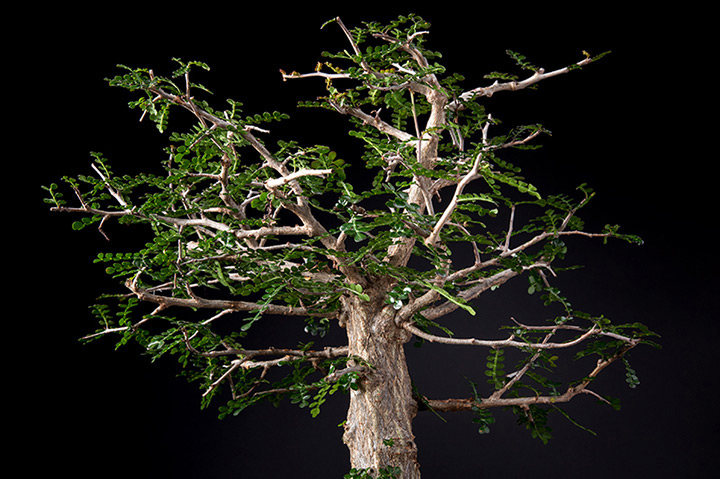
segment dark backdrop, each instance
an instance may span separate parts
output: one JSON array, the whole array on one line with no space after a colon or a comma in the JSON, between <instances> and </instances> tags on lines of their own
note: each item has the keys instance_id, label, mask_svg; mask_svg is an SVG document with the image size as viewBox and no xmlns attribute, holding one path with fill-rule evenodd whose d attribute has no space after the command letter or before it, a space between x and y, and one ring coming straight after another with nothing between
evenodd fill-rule
<instances>
[{"instance_id":1,"label":"dark backdrop","mask_svg":"<svg viewBox=\"0 0 720 479\"><path fill-rule=\"evenodd\" d=\"M445 54L444 65L467 76L469 86L485 85L482 74L511 67L504 50L515 50L550 70L582 58L582 50L613 53L583 71L543 82L538 91L498 94L488 102L491 113L508 123L541 122L554 133L542 141L544 148L515 160L541 191L565 192L586 181L599 195L584 216L592 226L613 222L645 238L645 246L574 241L573 258L587 265L562 283L578 307L622 322L641 321L660 334L664 349L637 348L631 358L642 384L633 391L624 385L622 367L614 367L598 386L623 400L619 413L579 397L568 406L575 419L599 433L594 437L558 416L552 420L556 438L544 446L514 424L513 414L497 411L498 422L490 435L479 435L466 414L446 414L446 423L427 413L416 418L415 429L424 477L632 477L705 477L716 449L715 352L718 329L714 303L716 281L714 180L711 121L702 115L715 99L708 76L713 59L704 20L710 13L686 3L668 10L607 5L530 8L514 2L507 7L447 2L439 7L381 5L370 8L237 2L233 4L146 4L24 9L6 18L6 26L21 24L22 35L6 30L5 96L12 100L5 117L16 119L7 169L13 222L7 223L6 236L24 256L13 261L11 304L21 307L5 315L12 329L5 396L12 404L6 421L15 420L13 449L31 454L22 461L23 476L67 474L74 478L119 476L177 478L341 477L349 467L338 424L343 420L347 397L333 397L317 419L291 405L255 407L235 418L217 421L215 409L200 411L197 387L174 377L176 366L171 360L152 364L131 348L114 351L110 341L81 346L76 339L95 327L87 309L96 295L113 287L92 259L109 246L95 230L72 232L71 218L48 213L39 187L67 174L89 173L89 151L104 151L118 170L131 173L156 164L163 156L161 139L151 123L137 123L138 112L126 109L127 92L109 88L103 78L117 74L117 63L169 72L174 56L208 62L213 70L199 79L215 91L218 103L228 97L244 102L249 113L280 110L293 117L282 132L348 149L334 115L329 136L294 106L299 98L311 98L323 89L320 79L282 83L278 69L311 71L323 50L345 48L345 38L334 24L321 31L322 22L339 14L350 27L365 19L383 21L414 11L431 22L431 45ZM411 370L417 382L434 398L468 395L463 375L481 374L485 351L460 351L438 346L409 351ZM507 291L480 305L480 317L501 319L525 314L523 286L508 286ZM116 239L127 233L111 227Z\"/></svg>"}]
</instances>

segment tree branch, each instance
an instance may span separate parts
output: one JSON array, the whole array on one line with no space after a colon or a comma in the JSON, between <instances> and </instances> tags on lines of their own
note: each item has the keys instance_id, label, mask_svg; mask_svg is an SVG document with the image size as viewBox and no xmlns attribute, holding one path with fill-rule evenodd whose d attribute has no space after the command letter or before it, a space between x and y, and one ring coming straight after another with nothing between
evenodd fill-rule
<instances>
[{"instance_id":1,"label":"tree branch","mask_svg":"<svg viewBox=\"0 0 720 479\"><path fill-rule=\"evenodd\" d=\"M477 154L472 166L470 170L457 185L454 193L449 205L445 209L441 217L437 222L430 235L425 240L426 246L433 246L439 238L440 231L448 222L458 203L459 197L463 192L465 187L471 182L479 177L478 173L482 157L482 152ZM487 131L490 123L489 120L483 128L483 141L487 141Z\"/></svg>"},{"instance_id":2,"label":"tree branch","mask_svg":"<svg viewBox=\"0 0 720 479\"><path fill-rule=\"evenodd\" d=\"M473 338L458 338L442 337L430 334L423 331L409 323L403 323L401 327L411 333L430 342L452 345L467 345L488 347L495 348L509 347L522 348L527 348L539 350L568 348L579 344L588 338L599 333L596 325L576 338L567 342L559 343L542 342L540 343L530 343L526 341L519 341L514 339L516 335L511 335L508 339L502 340L485 340Z\"/></svg>"},{"instance_id":3,"label":"tree branch","mask_svg":"<svg viewBox=\"0 0 720 479\"><path fill-rule=\"evenodd\" d=\"M333 170L329 169L303 169L298 171L288 174L280 178L267 180L265 183L268 188L276 188L283 185L293 181L300 177L309 176L322 176L332 174Z\"/></svg>"},{"instance_id":4,"label":"tree branch","mask_svg":"<svg viewBox=\"0 0 720 479\"><path fill-rule=\"evenodd\" d=\"M462 93L457 100L452 102L447 106L451 110L457 110L462 108L462 102L468 101L476 97L489 97L498 92L503 91L515 91L524 89L548 78L568 73L574 68L581 67L594 61L592 58L588 57L579 62L575 63L574 67L567 67L548 72L547 73L542 69L538 70L531 76L521 81L513 81L502 83L496 82L487 87L479 87Z\"/></svg>"},{"instance_id":5,"label":"tree branch","mask_svg":"<svg viewBox=\"0 0 720 479\"><path fill-rule=\"evenodd\" d=\"M321 351L310 351L270 348L262 350L232 350L216 352L196 353L206 357L216 357L222 355L241 355L245 357L231 361L230 366L202 395L206 396L215 389L238 368L247 369L254 369L263 368L261 379L269 369L289 361L295 361L338 358L347 356L349 349L345 347L328 347ZM342 376L350 372L365 372L368 367L360 365L348 367L334 372L325 376L323 380L329 383L337 381ZM275 389L253 393L258 395L289 392L291 389ZM259 356L274 356L283 355L275 359L259 361L253 359ZM195 353L187 341L186 341L188 348Z\"/></svg>"},{"instance_id":6,"label":"tree branch","mask_svg":"<svg viewBox=\"0 0 720 479\"><path fill-rule=\"evenodd\" d=\"M170 307L178 307L207 309L241 311L259 311L265 314L271 314L289 316L333 317L338 313L334 312L325 313L312 311L304 307L297 307L269 304L263 304L252 302L201 298L194 295L190 298L181 298L159 295L138 287L137 276L131 281L126 281L126 287L140 300L157 304L158 306L154 314Z\"/></svg>"},{"instance_id":7,"label":"tree branch","mask_svg":"<svg viewBox=\"0 0 720 479\"><path fill-rule=\"evenodd\" d=\"M597 397L599 395L586 387L608 366L625 355L631 349L637 345L639 341L634 340L628 343L614 355L605 359L599 359L594 369L587 375L583 381L574 386L569 386L565 393L558 395L502 398L491 396L487 398L477 400L473 398L434 400L425 398L424 402L433 410L443 412L465 411L472 410L476 408L485 409L496 407L520 407L532 405L550 405L567 402L580 394L589 394Z\"/></svg>"},{"instance_id":8,"label":"tree branch","mask_svg":"<svg viewBox=\"0 0 720 479\"><path fill-rule=\"evenodd\" d=\"M335 101L329 101L330 105L341 114L349 115L357 118L363 121L363 123L374 127L380 131L396 138L401 141L411 143L414 138L414 136L391 125L383 121L377 116L371 116L360 109L355 107L349 107L342 105Z\"/></svg>"},{"instance_id":9,"label":"tree branch","mask_svg":"<svg viewBox=\"0 0 720 479\"><path fill-rule=\"evenodd\" d=\"M510 269L506 269L486 278L477 281L477 284L459 293L457 296L465 301L470 301L476 298L486 291L492 288L503 284L513 278L521 274L521 272ZM432 307L422 311L422 315L428 319L436 319L452 312L458 309L459 305L450 301L446 301L445 303ZM453 273L444 279L447 282L461 278Z\"/></svg>"}]
</instances>

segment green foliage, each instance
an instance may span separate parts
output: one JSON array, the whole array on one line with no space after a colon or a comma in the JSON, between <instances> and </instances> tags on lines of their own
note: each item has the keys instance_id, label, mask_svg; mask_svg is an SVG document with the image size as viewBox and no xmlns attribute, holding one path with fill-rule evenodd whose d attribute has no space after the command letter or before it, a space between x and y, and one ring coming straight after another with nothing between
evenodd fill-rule
<instances>
[{"instance_id":1,"label":"green foliage","mask_svg":"<svg viewBox=\"0 0 720 479\"><path fill-rule=\"evenodd\" d=\"M538 439L546 445L552 437L552 428L549 426L547 417L550 409L534 405L530 405L526 407L517 407L513 409L517 416L517 423L527 429L533 438Z\"/></svg>"},{"instance_id":2,"label":"green foliage","mask_svg":"<svg viewBox=\"0 0 720 479\"><path fill-rule=\"evenodd\" d=\"M478 434L486 434L490 433L490 427L496 420L489 409L480 407L482 400L478 392L476 384L471 381L470 382L473 394L473 405L471 410L473 414L472 422L478 425Z\"/></svg>"},{"instance_id":3,"label":"green foliage","mask_svg":"<svg viewBox=\"0 0 720 479\"><path fill-rule=\"evenodd\" d=\"M250 406L262 400L267 400L276 404L285 398L302 409L307 407L312 417L316 417L320 414L322 405L333 395L339 391L345 393L359 388L360 374L354 370L340 374L334 381L329 381L322 377L318 379L313 379L317 374L326 372L332 374L346 366L348 358L339 358L309 365L306 361L296 360L290 360L283 364L291 370L283 377L272 383L264 378L264 374L247 370L239 377L240 381L236 379L234 390L235 397L219 408L219 418L223 419L229 415L237 415ZM254 395L248 394L258 387L270 383L267 394Z\"/></svg>"},{"instance_id":4,"label":"green foliage","mask_svg":"<svg viewBox=\"0 0 720 479\"><path fill-rule=\"evenodd\" d=\"M378 469L377 475L372 468L364 469L360 469L354 468L344 475L344 479L395 479L400 477L401 471L400 467L388 466Z\"/></svg>"},{"instance_id":5,"label":"green foliage","mask_svg":"<svg viewBox=\"0 0 720 479\"><path fill-rule=\"evenodd\" d=\"M624 356L623 361L626 371L626 382L630 388L636 388L640 383L635 370L631 367L629 361Z\"/></svg>"},{"instance_id":6,"label":"green foliage","mask_svg":"<svg viewBox=\"0 0 720 479\"><path fill-rule=\"evenodd\" d=\"M590 188L581 184L573 195L541 193L505 155L506 149L533 150L529 140L549 132L539 124L521 125L496 135L494 128L502 123L487 112L479 96L468 95L463 75L446 70L440 53L430 50L426 40L429 23L411 14L384 25L371 21L349 31L355 47L324 55L313 76L325 76L325 95L299 104L345 115L349 121L350 161L329 146L288 140L267 141L265 125L290 119L282 112L245 112L241 102L229 99L217 107L210 90L194 79L211 69L203 62L174 59L178 67L167 77L148 69L119 65L120 73L107 82L130 93L129 107L137 110L169 139L157 173L117 174L102 153L91 153L93 174L66 177L43 188L53 210L82 214L70 224L73 231L95 226L102 233L107 221L140 226L145 235L136 249L101 253L94 260L131 293L103 296L91 309L100 326L87 340L117 333L117 348L134 340L153 361L174 356L184 376L201 387L203 408L218 400L220 417L234 416L259 401L289 401L317 416L330 395L358 389L363 377L358 371L341 373L351 359L340 353L324 353L301 341L294 351L246 348L259 322L276 315L295 317L312 339L320 340L345 319L347 303L395 311L427 334L437 328L450 338L453 334L438 317L424 314L434 306L476 315L472 302L482 291L499 288L509 276L526 275L529 293L549 308L546 326L527 328L518 324L507 327L521 357L507 375L509 356L500 345L489 350L484 373L491 390L512 397L558 397L564 385L553 377L561 357L536 345L563 333L594 332L583 341L574 357L610 361L623 358L629 387L638 386L637 375L624 357L629 342L651 344L654 334L640 323L620 324L578 310L548 278L577 266L566 262L574 234L643 243L614 224L591 234L577 213L595 196ZM544 443L551 437L547 414L560 408L514 407L518 422ZM503 83L542 71L521 53L507 51L519 73L491 73L487 77ZM495 421L472 381L474 420L483 435ZM345 478L395 477L400 471L389 468L378 471L352 470ZM190 127L176 127L173 115L182 110L198 121ZM73 208L65 197L59 182L79 200ZM413 309L416 300L431 295L435 302ZM443 96L442 116L429 97ZM393 256L392 251L410 245L406 257ZM523 224L509 220L522 209ZM585 376L569 384L589 382ZM295 71L285 78L303 77Z\"/></svg>"},{"instance_id":7,"label":"green foliage","mask_svg":"<svg viewBox=\"0 0 720 479\"><path fill-rule=\"evenodd\" d=\"M325 381L321 381L318 386L318 391L311 402L308 404L312 417L316 417L320 412L320 407L326 400L328 395L332 395L339 390L346 392L351 389L356 390L359 388L359 374L356 372L350 372L342 375L337 381L330 383ZM329 373L333 373L334 364Z\"/></svg>"},{"instance_id":8,"label":"green foliage","mask_svg":"<svg viewBox=\"0 0 720 479\"><path fill-rule=\"evenodd\" d=\"M501 389L505 382L504 359L504 350L497 348L499 349L492 349L487 358L485 375L488 377L488 381L494 389Z\"/></svg>"},{"instance_id":9,"label":"green foliage","mask_svg":"<svg viewBox=\"0 0 720 479\"><path fill-rule=\"evenodd\" d=\"M528 62L525 56L511 50L507 50L506 53L515 61L518 66L524 70L528 70L532 72L536 72L540 69Z\"/></svg>"}]
</instances>

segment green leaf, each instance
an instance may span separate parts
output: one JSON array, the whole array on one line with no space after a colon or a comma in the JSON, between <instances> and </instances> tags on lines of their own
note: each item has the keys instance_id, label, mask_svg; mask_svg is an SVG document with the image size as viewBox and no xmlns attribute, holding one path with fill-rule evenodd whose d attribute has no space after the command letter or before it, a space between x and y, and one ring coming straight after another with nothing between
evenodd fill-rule
<instances>
[{"instance_id":1,"label":"green leaf","mask_svg":"<svg viewBox=\"0 0 720 479\"><path fill-rule=\"evenodd\" d=\"M553 405L554 408L563 415L566 419L579 428L597 437L597 433L596 433L592 430L584 426L583 426L573 419L566 411L561 408L557 406Z\"/></svg>"},{"instance_id":2,"label":"green leaf","mask_svg":"<svg viewBox=\"0 0 720 479\"><path fill-rule=\"evenodd\" d=\"M475 310L470 306L461 298L452 295L444 289L434 285L428 282L422 281L421 282L423 285L437 292L442 296L454 304L455 304L465 310L472 315L476 315Z\"/></svg>"},{"instance_id":3,"label":"green leaf","mask_svg":"<svg viewBox=\"0 0 720 479\"><path fill-rule=\"evenodd\" d=\"M369 295L363 292L363 289L361 285L352 283L347 283L346 288L365 301L370 301L370 299Z\"/></svg>"},{"instance_id":4,"label":"green leaf","mask_svg":"<svg viewBox=\"0 0 720 479\"><path fill-rule=\"evenodd\" d=\"M537 67L528 62L526 57L518 53L511 50L506 50L506 52L522 69L529 70L535 72L539 71Z\"/></svg>"},{"instance_id":5,"label":"green leaf","mask_svg":"<svg viewBox=\"0 0 720 479\"><path fill-rule=\"evenodd\" d=\"M626 382L630 388L636 388L640 383L639 379L634 369L630 365L629 361L625 358L623 358L623 362L625 366L626 372Z\"/></svg>"}]
</instances>

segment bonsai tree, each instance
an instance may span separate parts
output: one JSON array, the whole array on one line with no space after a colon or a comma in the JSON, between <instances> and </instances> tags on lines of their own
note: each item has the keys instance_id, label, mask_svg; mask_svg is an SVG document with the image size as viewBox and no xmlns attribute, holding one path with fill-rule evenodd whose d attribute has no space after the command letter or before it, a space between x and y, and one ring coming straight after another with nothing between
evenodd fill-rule
<instances>
[{"instance_id":1,"label":"bonsai tree","mask_svg":"<svg viewBox=\"0 0 720 479\"><path fill-rule=\"evenodd\" d=\"M324 60L304 73L280 71L285 81L324 81L325 95L300 102L300 106L323 109L347 121L352 148L340 154L328 146L272 138L268 124L289 118L278 112L246 113L238 100L214 105L208 89L194 81L196 71L210 69L202 62L177 60L178 69L167 77L149 69L124 67L109 83L133 93L130 104L168 136L170 145L158 158L159 171L117 176L103 154L93 153L90 174L63 178L65 189L53 183L45 188L53 211L77 214L73 229L95 226L102 236L109 221L142 226L147 235L141 247L97 256L123 288L100 298L91 308L100 325L84 341L114 336L118 346L134 341L152 358L176 355L183 374L200 386L201 407L218 406L220 417L237 414L260 401L291 402L317 415L328 397L340 391L350 396L343 438L349 450L351 470L346 477L421 477L411 422L419 411L471 411L480 433L489 433L495 411L503 408L517 415L518 422L544 443L551 437L546 416L582 394L615 407L616 401L593 387L593 381L614 362L624 366L629 386L638 384L626 353L653 335L643 324L614 324L604 316L577 310L554 284L554 277L573 266L564 263L569 236L642 242L613 225L589 232L577 214L595 195L585 184L570 194L542 195L503 154L509 150L532 150L545 129L538 123L506 129L482 104L491 95L535 87L542 81L586 67L603 56L583 52L577 62L555 70L540 69L519 53L508 52L517 65L517 73L488 73L486 84L465 86L463 76L447 72L426 44L429 24L412 14L386 25L367 23L350 30L339 18L331 20L347 38L347 48L337 53L324 53ZM404 350L412 340L418 348L427 342L483 349L487 361L468 382L465 397L431 399L413 385ZM507 318L504 327L492 337L456 337L444 321L452 315L475 315L474 300L522 277L528 284L528 292L548 307L543 318ZM293 344L252 347L254 327L271 315L302 323L307 334ZM570 361L566 351L578 358L593 356L592 365L577 377L567 378L560 367ZM195 120L189 128L170 129L170 112ZM328 331L344 328L345 344L325 344Z\"/></svg>"}]
</instances>

